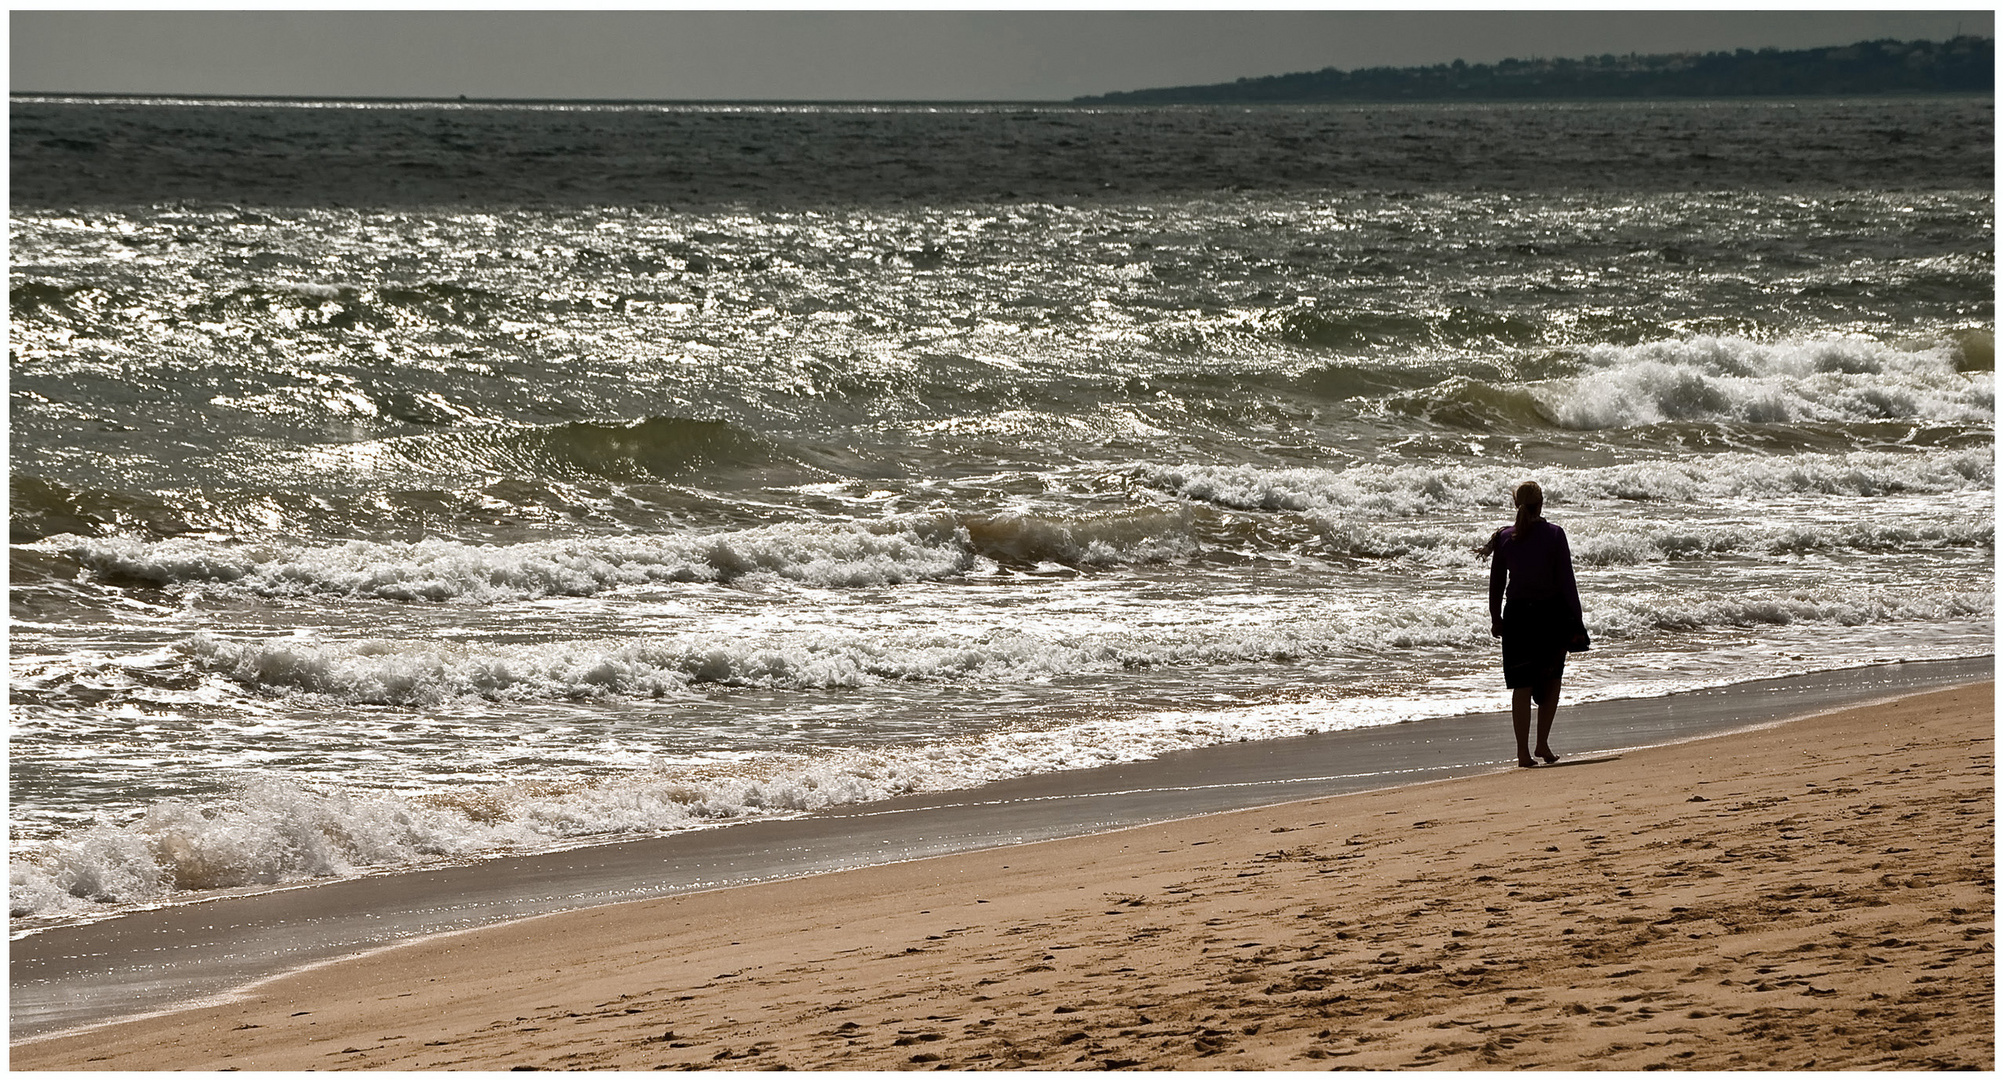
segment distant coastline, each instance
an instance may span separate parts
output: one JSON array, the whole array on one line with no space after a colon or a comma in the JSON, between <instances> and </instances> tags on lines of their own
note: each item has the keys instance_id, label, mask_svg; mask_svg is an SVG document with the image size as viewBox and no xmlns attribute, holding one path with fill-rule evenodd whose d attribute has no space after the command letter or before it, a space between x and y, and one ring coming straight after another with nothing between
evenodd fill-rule
<instances>
[{"instance_id":1,"label":"distant coastline","mask_svg":"<svg viewBox=\"0 0 2003 1080\"><path fill-rule=\"evenodd\" d=\"M1879 40L1818 49L1656 54L1603 55L1574 59L1507 59L1494 64L1451 63L1420 67L1314 71L1236 80L1230 83L1124 91L1072 99L1080 105L1139 105L1300 104L1366 102L1577 100L1994 93L1994 39L1963 35L1944 42Z\"/></svg>"}]
</instances>

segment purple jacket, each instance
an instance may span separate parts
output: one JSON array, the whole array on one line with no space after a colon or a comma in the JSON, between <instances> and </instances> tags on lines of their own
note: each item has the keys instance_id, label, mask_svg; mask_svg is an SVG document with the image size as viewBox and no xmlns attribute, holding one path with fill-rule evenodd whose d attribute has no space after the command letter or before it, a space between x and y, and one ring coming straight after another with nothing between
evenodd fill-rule
<instances>
[{"instance_id":1,"label":"purple jacket","mask_svg":"<svg viewBox=\"0 0 2003 1080\"><path fill-rule=\"evenodd\" d=\"M1496 534L1489 583L1489 604L1492 618L1500 618L1505 597L1511 602L1538 601L1560 603L1582 624L1583 618L1568 542L1563 529L1540 519L1519 534L1514 526L1506 527Z\"/></svg>"}]
</instances>

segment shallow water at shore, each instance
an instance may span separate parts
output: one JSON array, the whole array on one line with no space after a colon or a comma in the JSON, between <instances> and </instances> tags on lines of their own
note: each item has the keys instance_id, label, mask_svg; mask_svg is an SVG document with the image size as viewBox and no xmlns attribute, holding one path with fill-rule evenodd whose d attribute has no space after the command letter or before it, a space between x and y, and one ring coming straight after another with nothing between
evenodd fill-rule
<instances>
[{"instance_id":1,"label":"shallow water at shore","mask_svg":"<svg viewBox=\"0 0 2003 1080\"><path fill-rule=\"evenodd\" d=\"M1434 781L1510 767L1506 715L1490 714L1208 747L1124 765L1035 775L967 792L914 796L742 826L297 889L165 907L93 923L53 925L13 943L11 1021L16 1039L189 1003L275 973L420 937L557 911L1117 829L1137 824L1308 798ZM1571 760L1739 729L1837 707L1994 677L1993 658L1947 662L1880 665L1647 699L1567 706L1554 741ZM160 959L167 942L175 959Z\"/></svg>"}]
</instances>

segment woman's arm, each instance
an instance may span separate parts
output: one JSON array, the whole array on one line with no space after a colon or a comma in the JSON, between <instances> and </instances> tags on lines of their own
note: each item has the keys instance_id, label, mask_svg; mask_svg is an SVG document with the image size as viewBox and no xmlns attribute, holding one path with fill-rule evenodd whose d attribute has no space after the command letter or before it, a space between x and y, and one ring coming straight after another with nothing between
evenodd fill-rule
<instances>
[{"instance_id":1,"label":"woman's arm","mask_svg":"<svg viewBox=\"0 0 2003 1080\"><path fill-rule=\"evenodd\" d=\"M1583 626L1582 606L1576 582L1574 567L1568 540L1561 531L1559 537L1559 555L1557 579L1561 596L1568 605L1576 623Z\"/></svg>"},{"instance_id":2,"label":"woman's arm","mask_svg":"<svg viewBox=\"0 0 2003 1080\"><path fill-rule=\"evenodd\" d=\"M1507 571L1505 554L1498 545L1491 563L1489 575L1489 605L1491 616L1491 631L1493 636L1500 637L1502 633L1502 613Z\"/></svg>"}]
</instances>

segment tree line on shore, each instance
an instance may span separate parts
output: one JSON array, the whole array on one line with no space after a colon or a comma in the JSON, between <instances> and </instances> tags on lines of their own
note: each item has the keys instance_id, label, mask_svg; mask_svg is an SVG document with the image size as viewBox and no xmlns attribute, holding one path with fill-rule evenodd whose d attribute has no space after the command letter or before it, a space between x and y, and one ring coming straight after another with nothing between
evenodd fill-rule
<instances>
[{"instance_id":1,"label":"tree line on shore","mask_svg":"<svg viewBox=\"0 0 2003 1080\"><path fill-rule=\"evenodd\" d=\"M1572 59L1507 59L1491 65L1460 62L1422 67L1380 67L1343 71L1333 68L1208 85L1124 91L1074 99L1079 104L1291 104L1353 102L1619 99L1970 93L1994 93L1994 39L1963 35L1943 42L1876 40L1845 46L1797 50L1763 49L1694 53L1603 55Z\"/></svg>"}]
</instances>

